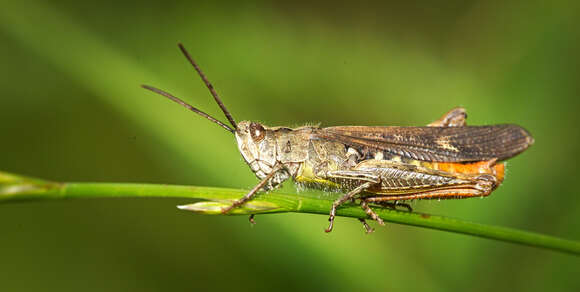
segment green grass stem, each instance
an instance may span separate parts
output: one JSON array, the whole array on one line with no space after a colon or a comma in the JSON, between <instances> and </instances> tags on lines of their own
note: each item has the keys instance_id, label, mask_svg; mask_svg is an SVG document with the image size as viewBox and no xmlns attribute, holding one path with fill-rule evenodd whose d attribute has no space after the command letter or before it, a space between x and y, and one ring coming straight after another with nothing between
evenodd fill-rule
<instances>
[{"instance_id":1,"label":"green grass stem","mask_svg":"<svg viewBox=\"0 0 580 292\"><path fill-rule=\"evenodd\" d=\"M178 207L201 214L219 215L221 208L244 195L246 190L210 187L153 184L123 183L58 183L0 172L0 203L15 201L32 201L58 199L91 198L120 197L129 198L136 197L165 197L191 199L197 202ZM580 242L555 237L516 229L475 223L446 217L374 207L375 211L387 222L435 229L543 248L564 252L580 256ZM243 207L233 210L229 215L241 215L292 212L328 215L332 202L330 198L323 198L306 193L292 194L277 192L272 192L259 195ZM358 205L350 204L338 209L337 215L346 217L359 218L368 218L365 213Z\"/></svg>"}]
</instances>

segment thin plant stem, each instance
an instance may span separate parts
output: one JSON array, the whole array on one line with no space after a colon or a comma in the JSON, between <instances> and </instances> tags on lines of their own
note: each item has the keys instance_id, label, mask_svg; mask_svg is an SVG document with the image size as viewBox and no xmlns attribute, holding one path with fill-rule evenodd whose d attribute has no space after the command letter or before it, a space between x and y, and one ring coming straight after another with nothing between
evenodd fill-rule
<instances>
[{"instance_id":1,"label":"thin plant stem","mask_svg":"<svg viewBox=\"0 0 580 292\"><path fill-rule=\"evenodd\" d=\"M0 172L0 203L16 201L36 201L40 200L90 198L121 197L127 198L152 197L165 197L191 199L197 202L177 207L182 209L202 214L220 215L222 209L246 194L247 190L210 187L130 183L60 183L31 178ZM576 255L580 255L580 242L532 232L505 227L486 225L447 217L375 207L376 213L387 222L421 227L452 232L549 249ZM323 198L304 193L292 194L277 192L258 194L254 199L243 206L233 210L227 215L242 215L292 212L328 215L333 202L328 198ZM338 208L337 216L367 219L367 214L357 205L351 204Z\"/></svg>"}]
</instances>

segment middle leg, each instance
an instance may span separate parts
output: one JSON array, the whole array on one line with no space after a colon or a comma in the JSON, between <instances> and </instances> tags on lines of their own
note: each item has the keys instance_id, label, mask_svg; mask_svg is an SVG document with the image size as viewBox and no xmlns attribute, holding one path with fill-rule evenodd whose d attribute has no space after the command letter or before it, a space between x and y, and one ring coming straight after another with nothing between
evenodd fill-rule
<instances>
[{"instance_id":1,"label":"middle leg","mask_svg":"<svg viewBox=\"0 0 580 292\"><path fill-rule=\"evenodd\" d=\"M355 196L360 193L364 191L373 185L375 183L369 182L365 182L354 189L350 191L342 197L334 201L334 202L331 209L329 219L329 225L325 232L331 232L333 228L333 225L336 214L336 211L337 207L350 200Z\"/></svg>"}]
</instances>

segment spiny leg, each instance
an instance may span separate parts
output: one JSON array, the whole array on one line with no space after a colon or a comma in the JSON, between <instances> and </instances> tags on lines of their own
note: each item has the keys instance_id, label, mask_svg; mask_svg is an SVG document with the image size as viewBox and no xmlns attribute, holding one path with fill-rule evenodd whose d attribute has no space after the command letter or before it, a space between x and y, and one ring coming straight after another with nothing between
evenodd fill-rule
<instances>
[{"instance_id":1,"label":"spiny leg","mask_svg":"<svg viewBox=\"0 0 580 292\"><path fill-rule=\"evenodd\" d=\"M486 185L485 190L474 188L467 187L461 188L460 187L452 189L436 190L419 193L384 196L369 197L365 198L365 201L374 203L381 204L385 203L389 201L408 200L421 199L441 199L458 198L481 197L487 196L491 193L492 189L492 185L491 184L487 186Z\"/></svg>"},{"instance_id":2,"label":"spiny leg","mask_svg":"<svg viewBox=\"0 0 580 292\"><path fill-rule=\"evenodd\" d=\"M411 206L409 204L405 203L401 203L397 201L392 202L388 201L389 202L374 202L382 206L384 206L390 208L394 210L397 210L397 207L402 207L406 209L407 209L408 212L413 212L413 210Z\"/></svg>"},{"instance_id":3,"label":"spiny leg","mask_svg":"<svg viewBox=\"0 0 580 292\"><path fill-rule=\"evenodd\" d=\"M481 196L480 197L489 195L492 191L496 182L493 175L483 174L474 179L473 184L454 187L446 189L433 190L417 193L394 195L387 195L366 197L361 199L361 206L370 217L376 220L380 223L382 222L379 217L368 205L368 203L374 203L380 205L387 206L396 209L397 206L403 206L408 209L409 212L412 212L412 208L407 204L401 204L397 202L401 200L424 199L431 199L462 198Z\"/></svg>"},{"instance_id":4,"label":"spiny leg","mask_svg":"<svg viewBox=\"0 0 580 292\"><path fill-rule=\"evenodd\" d=\"M383 225L385 224L383 220L378 215L378 214L373 211L368 205L366 198L362 199L361 200L361 206L367 215L372 219L376 221L381 225Z\"/></svg>"},{"instance_id":5,"label":"spiny leg","mask_svg":"<svg viewBox=\"0 0 580 292\"><path fill-rule=\"evenodd\" d=\"M368 188L374 184L375 183L369 182L367 182L362 184L354 189L350 191L342 197L334 201L334 202L331 209L329 219L329 227L324 231L327 232L331 232L333 228L333 225L336 214L336 211L337 207L341 205L355 196Z\"/></svg>"},{"instance_id":6,"label":"spiny leg","mask_svg":"<svg viewBox=\"0 0 580 292\"><path fill-rule=\"evenodd\" d=\"M363 224L363 228L364 227L367 234L374 232L374 229L368 225L368 224L365 219L359 218L358 220Z\"/></svg>"},{"instance_id":7,"label":"spiny leg","mask_svg":"<svg viewBox=\"0 0 580 292\"><path fill-rule=\"evenodd\" d=\"M365 230L367 234L374 232L374 229L368 225L368 224L365 219L359 218L357 219L362 223ZM356 198L351 198L350 202L354 204L356 202Z\"/></svg>"},{"instance_id":8,"label":"spiny leg","mask_svg":"<svg viewBox=\"0 0 580 292\"><path fill-rule=\"evenodd\" d=\"M331 171L324 174L326 178L341 179L347 179L358 182L363 183L360 187L361 187L365 184L371 186L380 182L379 177L374 173L368 171L347 170L343 171ZM340 204L344 203L349 200L354 204L356 199L355 197L356 193L350 195L350 191L349 194L345 195L342 202L334 201L335 204L338 202ZM333 205L333 209L331 211L331 218L329 218L330 224L329 228L326 231L328 232L332 230L335 211L337 206L339 205ZM362 219L363 226L367 232L367 233L372 232L373 229ZM355 149L349 148L350 157L360 155ZM358 192L365 191L362 190Z\"/></svg>"},{"instance_id":9,"label":"spiny leg","mask_svg":"<svg viewBox=\"0 0 580 292\"><path fill-rule=\"evenodd\" d=\"M226 214L227 213L233 209L242 205L251 199L259 190L265 186L268 182L281 168L280 166L277 166L263 179L251 190L243 197L233 202L232 205L222 209L222 214Z\"/></svg>"},{"instance_id":10,"label":"spiny leg","mask_svg":"<svg viewBox=\"0 0 580 292\"><path fill-rule=\"evenodd\" d=\"M361 206L367 215L377 222L381 225L384 225L384 221L378 215L378 214L371 209L366 200L366 198L362 199L361 200ZM408 208L409 212L412 212L412 208L407 204L403 204L395 202L374 202L380 205L386 205L391 208L396 209L396 206L403 206L407 208ZM370 232L369 232L368 225L364 220L365 219L358 219L365 225L365 229L367 229L367 233L374 231L375 230L370 230Z\"/></svg>"},{"instance_id":11,"label":"spiny leg","mask_svg":"<svg viewBox=\"0 0 580 292\"><path fill-rule=\"evenodd\" d=\"M441 117L441 118L427 125L433 127L449 127L466 126L466 121L467 115L465 109L461 107L457 107L452 109Z\"/></svg>"}]
</instances>

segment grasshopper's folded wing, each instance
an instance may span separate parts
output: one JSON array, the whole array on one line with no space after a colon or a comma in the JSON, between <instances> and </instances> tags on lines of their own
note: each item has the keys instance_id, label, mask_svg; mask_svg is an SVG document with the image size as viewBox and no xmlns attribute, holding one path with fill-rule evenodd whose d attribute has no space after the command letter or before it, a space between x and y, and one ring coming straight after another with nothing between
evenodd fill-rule
<instances>
[{"instance_id":1,"label":"grasshopper's folded wing","mask_svg":"<svg viewBox=\"0 0 580 292\"><path fill-rule=\"evenodd\" d=\"M381 150L388 153L418 160L446 162L463 162L487 160L495 158L502 160L515 156L529 147L533 142L531 135L524 129L516 125L506 124L504 125L451 127L381 127L347 126L323 128L315 133L313 138L339 142L364 152Z\"/></svg>"}]
</instances>

